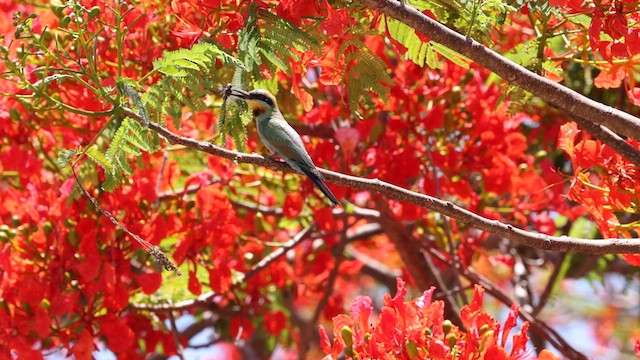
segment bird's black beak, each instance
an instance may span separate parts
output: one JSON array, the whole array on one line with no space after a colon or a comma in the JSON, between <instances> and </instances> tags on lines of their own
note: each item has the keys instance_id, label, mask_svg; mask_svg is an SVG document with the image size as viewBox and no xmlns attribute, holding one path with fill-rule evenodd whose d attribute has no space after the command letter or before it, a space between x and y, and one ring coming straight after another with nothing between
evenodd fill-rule
<instances>
[{"instance_id":1,"label":"bird's black beak","mask_svg":"<svg viewBox=\"0 0 640 360\"><path fill-rule=\"evenodd\" d=\"M230 95L242 98L242 99L246 99L250 97L249 93L246 91L240 89L234 88L233 88L231 89L231 93Z\"/></svg>"},{"instance_id":2,"label":"bird's black beak","mask_svg":"<svg viewBox=\"0 0 640 360\"><path fill-rule=\"evenodd\" d=\"M225 101L228 97L233 96L243 99L246 99L250 97L249 93L245 91L238 88L234 88L231 84L229 84L222 90L223 98Z\"/></svg>"}]
</instances>

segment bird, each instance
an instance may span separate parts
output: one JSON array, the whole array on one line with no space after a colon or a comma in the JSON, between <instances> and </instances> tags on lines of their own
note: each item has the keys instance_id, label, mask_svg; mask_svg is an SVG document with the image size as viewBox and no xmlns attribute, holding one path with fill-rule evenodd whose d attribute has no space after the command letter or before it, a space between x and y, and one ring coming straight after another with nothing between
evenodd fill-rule
<instances>
[{"instance_id":1,"label":"bird","mask_svg":"<svg viewBox=\"0 0 640 360\"><path fill-rule=\"evenodd\" d=\"M281 158L292 168L308 177L328 199L333 207L339 205L339 201L327 186L307 151L300 136L285 119L278 107L275 96L265 89L255 89L249 92L228 86L224 93L225 97L234 96L243 99L247 104L252 112L260 139L270 151Z\"/></svg>"}]
</instances>

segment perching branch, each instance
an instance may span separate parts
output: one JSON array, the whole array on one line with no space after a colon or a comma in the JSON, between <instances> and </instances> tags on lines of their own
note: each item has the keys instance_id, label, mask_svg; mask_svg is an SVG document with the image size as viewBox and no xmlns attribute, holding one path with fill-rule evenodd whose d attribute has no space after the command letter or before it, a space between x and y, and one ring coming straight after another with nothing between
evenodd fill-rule
<instances>
[{"instance_id":1,"label":"perching branch","mask_svg":"<svg viewBox=\"0 0 640 360\"><path fill-rule=\"evenodd\" d=\"M575 238L564 236L553 236L522 230L511 225L488 219L455 205L451 202L442 200L406 189L380 180L357 177L327 170L319 169L326 180L331 183L356 189L374 192L395 200L406 202L441 213L477 229L511 240L523 245L539 249L551 251L600 255L605 254L640 253L640 239L611 238L594 240ZM243 163L256 165L279 171L292 171L285 163L275 161L256 154L249 154L230 150L205 142L178 135L155 123L148 123L149 128L165 138L170 144L180 144L186 147L231 160L238 164ZM137 120L141 120L137 114L129 109L123 109L127 116Z\"/></svg>"},{"instance_id":2,"label":"perching branch","mask_svg":"<svg viewBox=\"0 0 640 360\"><path fill-rule=\"evenodd\" d=\"M396 19L413 28L429 36L432 40L445 46L471 59L480 65L495 73L512 84L526 90L543 99L553 106L561 110L581 123L591 122L604 126L618 133L640 141L640 119L622 111L595 101L533 72L511 61L473 39L462 35L450 29L417 10L411 6L395 0L364 0L369 7ZM630 160L638 165L639 151L635 149ZM627 156L626 152L620 152L622 156ZM597 137L593 132L585 127L589 131Z\"/></svg>"}]
</instances>

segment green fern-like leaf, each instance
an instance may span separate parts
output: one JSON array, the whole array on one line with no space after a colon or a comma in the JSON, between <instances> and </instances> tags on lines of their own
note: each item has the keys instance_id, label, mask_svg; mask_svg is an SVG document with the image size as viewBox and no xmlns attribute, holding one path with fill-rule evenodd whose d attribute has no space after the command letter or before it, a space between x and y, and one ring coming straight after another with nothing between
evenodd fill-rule
<instances>
[{"instance_id":1,"label":"green fern-like leaf","mask_svg":"<svg viewBox=\"0 0 640 360\"><path fill-rule=\"evenodd\" d=\"M110 158L101 152L96 145L93 145L86 150L86 155L93 161L98 165L104 169L108 173L113 173L114 169L114 166Z\"/></svg>"},{"instance_id":2,"label":"green fern-like leaf","mask_svg":"<svg viewBox=\"0 0 640 360\"><path fill-rule=\"evenodd\" d=\"M268 60L279 69L283 71L287 71L288 68L286 63L285 63L272 51L267 50L269 49L262 48L261 50L260 48L260 53Z\"/></svg>"},{"instance_id":3,"label":"green fern-like leaf","mask_svg":"<svg viewBox=\"0 0 640 360\"><path fill-rule=\"evenodd\" d=\"M472 61L470 59L454 51L443 45L436 43L432 42L430 44L433 49L437 52L444 57L448 59L457 65L466 69L469 69L469 65Z\"/></svg>"},{"instance_id":4,"label":"green fern-like leaf","mask_svg":"<svg viewBox=\"0 0 640 360\"><path fill-rule=\"evenodd\" d=\"M319 44L317 40L311 36L303 29L297 27L288 21L264 10L260 10L255 6L251 6L248 12L243 30L239 33L238 50L238 56L246 65L247 72L254 74L256 78L260 77L258 65L266 65L272 72L289 70L289 60L300 61L300 57L294 50L304 52L318 48Z\"/></svg>"},{"instance_id":5,"label":"green fern-like leaf","mask_svg":"<svg viewBox=\"0 0 640 360\"><path fill-rule=\"evenodd\" d=\"M189 49L182 49L166 53L163 58L154 61L154 70L164 75L159 81L149 87L142 97L138 94L139 85L131 80L125 78L117 79L116 86L122 98L128 98L133 108L141 118L141 122L126 117L119 122L113 121L117 126L106 150L102 152L96 144L85 150L87 157L105 170L106 181L102 185L103 190L112 191L122 183L125 174L132 174L127 157L131 155L138 156L145 152L153 152L159 148L160 139L157 133L150 131L144 124L153 121L163 125L167 114L172 117L178 127L184 106L196 112L206 109L204 97L217 90L216 85L221 83L219 62L225 66L231 65L235 68L244 68L242 63L212 44L198 44ZM244 128L241 121L239 126L231 124L229 128L236 133L231 136L238 141L243 139L237 127ZM69 160L75 153L66 152L61 154L61 164L68 164Z\"/></svg>"},{"instance_id":6,"label":"green fern-like leaf","mask_svg":"<svg viewBox=\"0 0 640 360\"><path fill-rule=\"evenodd\" d=\"M125 139L125 135L128 130L128 123L130 120L129 118L125 118L119 127L116 131L112 139L109 147L106 152L107 158L114 158L117 152L122 148L123 144L126 140Z\"/></svg>"},{"instance_id":7,"label":"green fern-like leaf","mask_svg":"<svg viewBox=\"0 0 640 360\"><path fill-rule=\"evenodd\" d=\"M151 152L154 150L151 142L149 138L149 130L145 128L139 123L127 118L129 121L127 122L130 131L125 135L126 140L133 145L146 152Z\"/></svg>"},{"instance_id":8,"label":"green fern-like leaf","mask_svg":"<svg viewBox=\"0 0 640 360\"><path fill-rule=\"evenodd\" d=\"M195 44L191 49L181 49L165 53L163 57L154 61L154 70L166 75L149 88L145 95L141 99L144 107L148 108L154 119L164 122L163 115L168 115L173 119L175 127L180 128L180 122L183 107L187 107L193 112L200 112L207 108L203 98L207 95L218 91L217 87L224 82L220 77L220 68L217 63L222 62L224 68L228 67L246 70L245 65L237 59L223 51L215 45L210 43Z\"/></svg>"},{"instance_id":9,"label":"green fern-like leaf","mask_svg":"<svg viewBox=\"0 0 640 360\"><path fill-rule=\"evenodd\" d=\"M60 168L64 168L68 166L70 162L70 159L78 153L77 150L70 149L72 150L66 150L62 151L59 153L57 161Z\"/></svg>"},{"instance_id":10,"label":"green fern-like leaf","mask_svg":"<svg viewBox=\"0 0 640 360\"><path fill-rule=\"evenodd\" d=\"M428 65L430 68L439 69L441 66L436 54L439 54L460 66L468 69L471 61L467 58L448 48L443 45L432 42L423 42L417 34L415 30L407 25L399 21L392 18L387 17L381 23L382 30L386 29L393 38L407 48L407 57L419 66Z\"/></svg>"},{"instance_id":11,"label":"green fern-like leaf","mask_svg":"<svg viewBox=\"0 0 640 360\"><path fill-rule=\"evenodd\" d=\"M349 105L353 114L360 116L359 109L361 103L372 106L370 92L376 94L382 98L387 96L393 80L387 72L387 67L383 60L372 52L359 40L352 39L343 43L339 52L346 52L344 56L344 65L343 72L347 74L345 80L347 87Z\"/></svg>"},{"instance_id":12,"label":"green fern-like leaf","mask_svg":"<svg viewBox=\"0 0 640 360\"><path fill-rule=\"evenodd\" d=\"M126 155L140 156L143 152L152 152L158 149L159 141L150 130L143 126L138 122L130 118L125 118L121 123L114 135L106 152L103 155L95 146L89 149L87 153L94 161L98 163L108 172L107 181L103 186L104 190L111 191L121 182L123 174L131 174L132 172L127 162ZM112 166L109 171L103 164L105 161Z\"/></svg>"},{"instance_id":13,"label":"green fern-like leaf","mask_svg":"<svg viewBox=\"0 0 640 360\"><path fill-rule=\"evenodd\" d=\"M233 140L237 148L241 151L246 151L246 141L247 137L246 132L246 126L250 118L246 115L248 107L246 103L236 98L224 99L226 100L222 103L221 112L218 122L218 128L220 132L216 139L216 143L226 147L227 143L227 136L230 136ZM235 84L236 87L241 87L241 84Z\"/></svg>"},{"instance_id":14,"label":"green fern-like leaf","mask_svg":"<svg viewBox=\"0 0 640 360\"><path fill-rule=\"evenodd\" d=\"M133 175L133 171L130 167L127 160L126 155L124 152L122 152L114 158L114 160L123 171L125 173L129 175Z\"/></svg>"},{"instance_id":15,"label":"green fern-like leaf","mask_svg":"<svg viewBox=\"0 0 640 360\"><path fill-rule=\"evenodd\" d=\"M114 163L112 159L105 154L100 151L96 145L92 145L85 152L89 159L104 169L106 180L102 185L102 189L106 191L111 192L122 182L122 170Z\"/></svg>"},{"instance_id":16,"label":"green fern-like leaf","mask_svg":"<svg viewBox=\"0 0 640 360\"><path fill-rule=\"evenodd\" d=\"M238 38L238 55L245 65L246 71L251 72L259 67L256 66L262 63L259 53L260 47L259 45L261 40L260 33L258 26L257 11L256 7L252 6L249 10L245 22L244 27L240 32Z\"/></svg>"},{"instance_id":17,"label":"green fern-like leaf","mask_svg":"<svg viewBox=\"0 0 640 360\"><path fill-rule=\"evenodd\" d=\"M273 42L278 42L282 44L290 44L295 48L301 51L308 51L318 47L319 45L317 40L311 36L305 31L297 27L288 21L277 16L265 10L261 10L259 13L260 18L265 21L263 28L265 38L272 39Z\"/></svg>"}]
</instances>

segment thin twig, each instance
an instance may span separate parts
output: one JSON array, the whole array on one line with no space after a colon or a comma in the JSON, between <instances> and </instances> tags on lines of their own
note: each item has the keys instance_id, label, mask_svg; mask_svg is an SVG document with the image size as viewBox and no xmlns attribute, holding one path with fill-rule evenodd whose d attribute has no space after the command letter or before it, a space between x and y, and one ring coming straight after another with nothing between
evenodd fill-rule
<instances>
[{"instance_id":1,"label":"thin twig","mask_svg":"<svg viewBox=\"0 0 640 360\"><path fill-rule=\"evenodd\" d=\"M465 293L462 289L462 286L460 281L459 270L462 267L460 259L456 251L451 234L449 223L449 219L444 218L443 221L443 228L447 241L449 254L451 258L452 266L451 265L452 274L456 288L459 289L458 296L462 302L462 304L469 304L468 299ZM432 168L431 177L435 183L436 195L438 198L442 198L441 186L437 168L436 167L432 156L431 151L427 151L427 156Z\"/></svg>"},{"instance_id":2,"label":"thin twig","mask_svg":"<svg viewBox=\"0 0 640 360\"><path fill-rule=\"evenodd\" d=\"M171 327L171 331L173 335L176 347L176 353L181 360L185 360L184 353L184 349L180 340L173 312L169 312L168 315L170 322Z\"/></svg>"},{"instance_id":3,"label":"thin twig","mask_svg":"<svg viewBox=\"0 0 640 360\"><path fill-rule=\"evenodd\" d=\"M586 356L578 351L569 344L564 339L559 333L549 326L543 321L534 316L521 307L517 310L521 318L529 322L532 326L532 330L537 331L553 346L560 351L563 355L569 359L582 360L587 360ZM505 292L483 276L474 271L472 268L467 268L464 274L473 282L479 284L494 297L507 306L511 306L514 302Z\"/></svg>"},{"instance_id":4,"label":"thin twig","mask_svg":"<svg viewBox=\"0 0 640 360\"><path fill-rule=\"evenodd\" d=\"M168 151L164 151L162 162L160 167L156 181L156 183L155 192L157 196L152 205L152 208L155 212L157 209L160 201L160 197L159 195L164 171L168 158Z\"/></svg>"},{"instance_id":5,"label":"thin twig","mask_svg":"<svg viewBox=\"0 0 640 360\"><path fill-rule=\"evenodd\" d=\"M181 276L182 274L175 264L156 246L147 241L136 234L133 233L116 219L111 213L101 207L99 203L85 188L78 176L73 164L71 168L77 184L83 193L91 202L101 214L111 221L117 228L122 230L135 240L148 252L154 257L159 264L163 266L166 270L173 271L176 275Z\"/></svg>"},{"instance_id":6,"label":"thin twig","mask_svg":"<svg viewBox=\"0 0 640 360\"><path fill-rule=\"evenodd\" d=\"M249 270L242 275L239 280L233 283L229 289L232 290L256 275L272 263L284 255L290 250L295 247L307 238L312 227L310 225L298 233L290 240L281 247L266 256ZM199 305L207 305L211 304L212 299L220 294L213 292L207 292L194 299L185 300L174 303L135 304L129 304L130 307L137 310L146 310L158 312L184 310Z\"/></svg>"},{"instance_id":7,"label":"thin twig","mask_svg":"<svg viewBox=\"0 0 640 360\"><path fill-rule=\"evenodd\" d=\"M567 255L565 254L560 254L560 258L555 262L553 271L539 299L537 304L533 310L532 313L533 316L537 316L545 306L547 302L550 297L558 279L565 259Z\"/></svg>"},{"instance_id":8,"label":"thin twig","mask_svg":"<svg viewBox=\"0 0 640 360\"><path fill-rule=\"evenodd\" d=\"M254 266L243 275L243 281L254 276L265 268L272 263L278 259L305 239L311 230L314 225L310 225L305 228L297 234L294 238L290 240L281 247L277 249L262 259Z\"/></svg>"},{"instance_id":9,"label":"thin twig","mask_svg":"<svg viewBox=\"0 0 640 360\"><path fill-rule=\"evenodd\" d=\"M448 320L452 320L462 328L464 328L462 320L460 316L460 308L455 299L454 294L458 294L464 292L464 290L459 283L455 284L455 289L450 289L444 281L438 269L435 265L432 258L430 253L423 253L425 260L432 272L440 290L443 293L444 297L453 309L448 312L456 317ZM455 264L451 264L451 267L457 266Z\"/></svg>"},{"instance_id":10,"label":"thin twig","mask_svg":"<svg viewBox=\"0 0 640 360\"><path fill-rule=\"evenodd\" d=\"M159 192L157 195L157 201L161 202L163 201L167 201L187 195L190 195L196 193L204 187L212 185L221 182L221 178L212 178L205 183L201 185L202 184L196 184L190 185L186 188L176 190L172 190L163 192Z\"/></svg>"}]
</instances>

